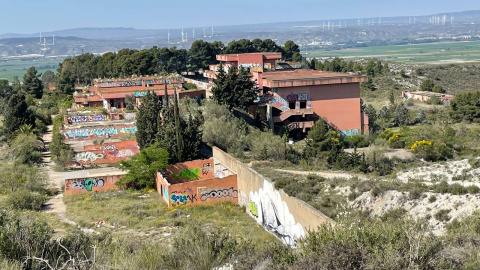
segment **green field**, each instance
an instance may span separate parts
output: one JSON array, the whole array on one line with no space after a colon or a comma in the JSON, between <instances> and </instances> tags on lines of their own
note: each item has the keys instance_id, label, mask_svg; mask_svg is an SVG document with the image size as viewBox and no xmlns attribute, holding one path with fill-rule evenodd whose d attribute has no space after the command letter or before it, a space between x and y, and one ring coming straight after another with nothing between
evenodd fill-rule
<instances>
[{"instance_id":1,"label":"green field","mask_svg":"<svg viewBox=\"0 0 480 270\"><path fill-rule=\"evenodd\" d=\"M0 60L0 79L7 79L12 82L14 76L18 76L21 81L26 71L29 67L33 66L41 73L42 73L48 70L51 70L55 72L58 67L58 64L64 60L64 57L57 57L53 58L21 59L12 59L6 60L4 59Z\"/></svg>"},{"instance_id":2,"label":"green field","mask_svg":"<svg viewBox=\"0 0 480 270\"><path fill-rule=\"evenodd\" d=\"M443 42L418 44L383 46L378 46L330 51L324 51L320 50L312 51L301 51L307 57L317 57L321 58L338 57L346 59L353 59L374 58L407 63L427 63L431 64L440 63L480 62L480 41L467 41L459 42Z\"/></svg>"}]
</instances>

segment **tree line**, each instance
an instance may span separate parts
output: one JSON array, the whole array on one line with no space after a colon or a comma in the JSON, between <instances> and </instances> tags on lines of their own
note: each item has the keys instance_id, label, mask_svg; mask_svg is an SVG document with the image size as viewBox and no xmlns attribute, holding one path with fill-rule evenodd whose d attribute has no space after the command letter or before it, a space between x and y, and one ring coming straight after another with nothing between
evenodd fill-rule
<instances>
[{"instance_id":1,"label":"tree line","mask_svg":"<svg viewBox=\"0 0 480 270\"><path fill-rule=\"evenodd\" d=\"M263 40L259 39L250 40L246 39L241 39L237 41L232 41L226 45L219 41L210 42L199 40L193 42L189 50L172 47L170 48L166 47L160 48L156 46L149 49L138 50L130 49L122 49L117 52L109 52L97 57L89 52L63 61L58 68L58 80L66 82L70 86L72 81L78 84L90 84L94 78L127 77L133 75L145 75L165 73L179 73L187 71L196 71L200 69L208 69L209 65L217 63L216 56L218 54L248 53L259 52L281 52L284 60L288 61L301 59L299 46L292 41L288 41L282 46L280 46L270 39ZM62 85L58 85L62 89Z\"/></svg>"}]
</instances>

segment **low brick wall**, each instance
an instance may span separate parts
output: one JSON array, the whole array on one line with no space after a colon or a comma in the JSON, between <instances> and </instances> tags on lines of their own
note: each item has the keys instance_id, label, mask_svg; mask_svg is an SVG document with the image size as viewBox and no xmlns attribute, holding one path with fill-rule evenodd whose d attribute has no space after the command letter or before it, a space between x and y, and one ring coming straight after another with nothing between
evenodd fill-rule
<instances>
[{"instance_id":1,"label":"low brick wall","mask_svg":"<svg viewBox=\"0 0 480 270\"><path fill-rule=\"evenodd\" d=\"M94 176L87 177L68 179L64 179L64 194L67 195L78 194L92 192L99 192L109 190L114 190L119 188L114 184L120 180L123 175L116 175Z\"/></svg>"}]
</instances>

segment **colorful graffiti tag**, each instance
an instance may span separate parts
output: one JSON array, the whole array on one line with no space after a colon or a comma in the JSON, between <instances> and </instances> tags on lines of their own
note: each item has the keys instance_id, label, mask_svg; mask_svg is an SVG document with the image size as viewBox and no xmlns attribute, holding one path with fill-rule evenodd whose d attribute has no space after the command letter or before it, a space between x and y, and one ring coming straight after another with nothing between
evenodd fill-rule
<instances>
[{"instance_id":1,"label":"colorful graffiti tag","mask_svg":"<svg viewBox=\"0 0 480 270\"><path fill-rule=\"evenodd\" d=\"M191 189L187 189L188 193L186 191L180 192L176 192L178 191L172 192L172 193L170 197L171 205L173 206L177 206L187 204L188 202L192 203L198 200L197 199L196 197L197 195L196 193L195 195Z\"/></svg>"},{"instance_id":2,"label":"colorful graffiti tag","mask_svg":"<svg viewBox=\"0 0 480 270\"><path fill-rule=\"evenodd\" d=\"M77 153L74 158L74 161L79 162L93 162L99 159L101 159L105 158L105 155L103 154L98 154L90 152L79 152L81 153Z\"/></svg>"},{"instance_id":3,"label":"colorful graffiti tag","mask_svg":"<svg viewBox=\"0 0 480 270\"><path fill-rule=\"evenodd\" d=\"M190 180L199 179L200 177L200 169L198 168L194 168L196 169L186 169L181 171L177 174L178 173L172 173L171 176L177 179L185 179Z\"/></svg>"},{"instance_id":4,"label":"colorful graffiti tag","mask_svg":"<svg viewBox=\"0 0 480 270\"><path fill-rule=\"evenodd\" d=\"M257 191L249 193L249 201L250 213L255 220L262 225L265 229L274 233L286 244L293 247L299 239L305 237L305 231L300 223L296 223L294 218L288 208L287 203L283 201L278 190L276 190L272 183L264 180L263 187Z\"/></svg>"},{"instance_id":5,"label":"colorful graffiti tag","mask_svg":"<svg viewBox=\"0 0 480 270\"><path fill-rule=\"evenodd\" d=\"M88 191L92 191L92 188L95 187L103 187L105 183L104 179L90 178L83 180L77 180L71 184L71 188L73 189L77 189L81 190L84 189Z\"/></svg>"},{"instance_id":6,"label":"colorful graffiti tag","mask_svg":"<svg viewBox=\"0 0 480 270\"><path fill-rule=\"evenodd\" d=\"M81 128L64 130L65 139L69 140L76 139L84 139L90 137L100 137L113 136L118 135L122 133L129 133L133 134L137 132L137 126L126 126L124 127L110 127L88 128Z\"/></svg>"},{"instance_id":7,"label":"colorful graffiti tag","mask_svg":"<svg viewBox=\"0 0 480 270\"><path fill-rule=\"evenodd\" d=\"M342 136L346 137L360 134L360 130L358 129L354 129L350 130L342 130L341 132Z\"/></svg>"},{"instance_id":8,"label":"colorful graffiti tag","mask_svg":"<svg viewBox=\"0 0 480 270\"><path fill-rule=\"evenodd\" d=\"M299 100L297 101L304 100L308 100L308 94L306 93L302 93L296 94L292 92L292 93L286 96L286 100L289 102L293 102Z\"/></svg>"},{"instance_id":9,"label":"colorful graffiti tag","mask_svg":"<svg viewBox=\"0 0 480 270\"><path fill-rule=\"evenodd\" d=\"M137 86L141 86L142 84L143 83L139 80L137 81L122 81L114 82L116 81L105 82L99 83L99 86L103 88L116 87L120 87Z\"/></svg>"},{"instance_id":10,"label":"colorful graffiti tag","mask_svg":"<svg viewBox=\"0 0 480 270\"><path fill-rule=\"evenodd\" d=\"M123 150L119 150L116 156L117 158L121 158L133 156L135 154L132 149L121 149Z\"/></svg>"},{"instance_id":11,"label":"colorful graffiti tag","mask_svg":"<svg viewBox=\"0 0 480 270\"><path fill-rule=\"evenodd\" d=\"M79 123L92 122L103 121L107 121L108 119L107 115L102 114L100 115L92 114L94 115L83 115L69 116L67 119L69 123Z\"/></svg>"},{"instance_id":12,"label":"colorful graffiti tag","mask_svg":"<svg viewBox=\"0 0 480 270\"><path fill-rule=\"evenodd\" d=\"M208 190L210 189L204 190L202 191L201 200L202 201L209 201L211 197L212 199L231 198L237 198L238 196L238 190L232 187L229 188L223 189Z\"/></svg>"},{"instance_id":13,"label":"colorful graffiti tag","mask_svg":"<svg viewBox=\"0 0 480 270\"><path fill-rule=\"evenodd\" d=\"M125 113L124 115L124 119L131 120L135 119L136 117L136 113Z\"/></svg>"}]
</instances>

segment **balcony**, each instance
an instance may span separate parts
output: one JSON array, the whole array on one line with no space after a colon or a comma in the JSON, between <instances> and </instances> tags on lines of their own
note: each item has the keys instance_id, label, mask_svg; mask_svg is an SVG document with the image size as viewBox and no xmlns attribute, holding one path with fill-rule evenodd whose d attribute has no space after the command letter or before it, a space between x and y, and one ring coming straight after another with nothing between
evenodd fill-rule
<instances>
[{"instance_id":1,"label":"balcony","mask_svg":"<svg viewBox=\"0 0 480 270\"><path fill-rule=\"evenodd\" d=\"M297 129L302 129L303 133L304 131L305 133L307 128L311 128L314 124L314 121L307 121L303 122L293 122L287 125L287 130L290 131Z\"/></svg>"}]
</instances>

